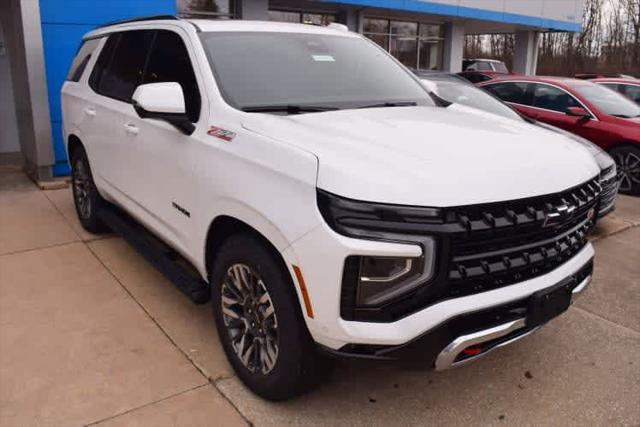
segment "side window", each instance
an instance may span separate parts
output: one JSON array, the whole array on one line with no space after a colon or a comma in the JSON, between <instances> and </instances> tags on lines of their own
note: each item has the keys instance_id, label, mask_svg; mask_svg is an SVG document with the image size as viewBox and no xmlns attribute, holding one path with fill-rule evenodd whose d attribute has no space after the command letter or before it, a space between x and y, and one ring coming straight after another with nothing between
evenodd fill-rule
<instances>
[{"instance_id":1,"label":"side window","mask_svg":"<svg viewBox=\"0 0 640 427\"><path fill-rule=\"evenodd\" d=\"M617 84L611 83L603 83L602 85L608 88L624 94L624 88L621 86Z\"/></svg>"},{"instance_id":2,"label":"side window","mask_svg":"<svg viewBox=\"0 0 640 427\"><path fill-rule=\"evenodd\" d=\"M92 87L100 94L126 102L130 102L132 94L141 81L146 58L153 39L154 31L150 30L136 30L121 33L117 36L110 37L99 59L100 64L96 66L95 79L92 74ZM114 50L108 59L109 49Z\"/></svg>"},{"instance_id":3,"label":"side window","mask_svg":"<svg viewBox=\"0 0 640 427\"><path fill-rule=\"evenodd\" d=\"M533 94L533 106L539 108L565 113L569 107L581 106L571 95L564 91L555 87L543 84L535 84Z\"/></svg>"},{"instance_id":4,"label":"side window","mask_svg":"<svg viewBox=\"0 0 640 427\"><path fill-rule=\"evenodd\" d=\"M486 86L484 88L505 102L509 102L524 105L531 105L528 93L528 89L529 83L519 82L507 82L503 83L499 83Z\"/></svg>"},{"instance_id":5,"label":"side window","mask_svg":"<svg viewBox=\"0 0 640 427\"><path fill-rule=\"evenodd\" d=\"M490 63L485 61L479 61L476 63L477 69L476 67L477 71L492 71L493 69Z\"/></svg>"},{"instance_id":6,"label":"side window","mask_svg":"<svg viewBox=\"0 0 640 427\"><path fill-rule=\"evenodd\" d=\"M195 75L187 50L183 41L179 35L173 32L165 30L158 30L156 37L145 71L143 83L176 82L180 84L184 93L187 115L192 122L197 122L200 114L201 100Z\"/></svg>"},{"instance_id":7,"label":"side window","mask_svg":"<svg viewBox=\"0 0 640 427\"><path fill-rule=\"evenodd\" d=\"M91 57L101 40L100 38L84 40L78 50L72 62L66 79L69 81L78 82L80 79Z\"/></svg>"},{"instance_id":8,"label":"side window","mask_svg":"<svg viewBox=\"0 0 640 427\"><path fill-rule=\"evenodd\" d=\"M640 103L640 86L630 85L621 85L618 87L623 89L622 93L637 103Z\"/></svg>"}]
</instances>

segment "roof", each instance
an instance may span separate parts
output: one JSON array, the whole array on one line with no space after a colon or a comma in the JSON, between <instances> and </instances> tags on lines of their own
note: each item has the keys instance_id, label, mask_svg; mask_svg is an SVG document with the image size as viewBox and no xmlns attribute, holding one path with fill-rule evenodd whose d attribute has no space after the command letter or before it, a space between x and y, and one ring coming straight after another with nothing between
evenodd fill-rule
<instances>
[{"instance_id":1,"label":"roof","mask_svg":"<svg viewBox=\"0 0 640 427\"><path fill-rule=\"evenodd\" d=\"M593 84L592 80L582 80L569 77L553 76L535 76L513 75L499 75L492 80L480 83L481 86L502 82L513 81L536 82L553 84L568 87L568 86L585 85Z\"/></svg>"},{"instance_id":2,"label":"roof","mask_svg":"<svg viewBox=\"0 0 640 427\"><path fill-rule=\"evenodd\" d=\"M618 83L627 84L640 85L640 80L638 79L626 78L595 78L597 79L592 79L589 81L596 83Z\"/></svg>"},{"instance_id":3,"label":"roof","mask_svg":"<svg viewBox=\"0 0 640 427\"><path fill-rule=\"evenodd\" d=\"M337 35L347 37L359 37L358 34L333 27L326 27L307 24L275 22L267 21L233 20L189 19L180 19L169 16L157 18L155 17L145 17L129 20L116 22L102 26L86 34L85 38L95 37L117 31L121 31L134 28L139 28L152 27L155 25L171 25L195 28L199 31L204 32L268 32Z\"/></svg>"},{"instance_id":4,"label":"roof","mask_svg":"<svg viewBox=\"0 0 640 427\"><path fill-rule=\"evenodd\" d=\"M504 63L503 61L495 59L485 58L465 58L464 61L482 61L496 63Z\"/></svg>"}]
</instances>

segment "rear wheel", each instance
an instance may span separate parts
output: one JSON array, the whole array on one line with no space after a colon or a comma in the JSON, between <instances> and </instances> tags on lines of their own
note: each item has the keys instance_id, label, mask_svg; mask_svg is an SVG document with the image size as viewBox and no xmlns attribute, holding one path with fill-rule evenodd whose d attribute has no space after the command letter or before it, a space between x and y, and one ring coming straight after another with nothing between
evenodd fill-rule
<instances>
[{"instance_id":1,"label":"rear wheel","mask_svg":"<svg viewBox=\"0 0 640 427\"><path fill-rule=\"evenodd\" d=\"M82 147L77 147L71 155L72 181L72 189L76 211L83 228L92 233L100 233L106 231L107 227L100 221L97 215L98 211L107 203L98 192L94 182L86 153Z\"/></svg>"},{"instance_id":2,"label":"rear wheel","mask_svg":"<svg viewBox=\"0 0 640 427\"><path fill-rule=\"evenodd\" d=\"M306 328L290 275L270 248L258 238L250 234L240 234L229 237L217 253L210 276L213 310L219 336L227 357L239 378L255 393L269 400L283 400L302 393L317 381L329 365L318 353L315 344Z\"/></svg>"},{"instance_id":3,"label":"rear wheel","mask_svg":"<svg viewBox=\"0 0 640 427\"><path fill-rule=\"evenodd\" d=\"M640 195L640 148L629 145L613 148L610 153L616 163L616 165L620 178L620 185L619 190L621 193L635 195Z\"/></svg>"}]
</instances>

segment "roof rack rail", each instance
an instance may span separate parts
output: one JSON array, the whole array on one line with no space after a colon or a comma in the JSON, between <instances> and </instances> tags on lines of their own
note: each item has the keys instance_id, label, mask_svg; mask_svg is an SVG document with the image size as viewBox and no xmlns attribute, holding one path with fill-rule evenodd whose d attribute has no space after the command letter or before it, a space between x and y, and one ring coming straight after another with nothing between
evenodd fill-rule
<instances>
[{"instance_id":1,"label":"roof rack rail","mask_svg":"<svg viewBox=\"0 0 640 427\"><path fill-rule=\"evenodd\" d=\"M101 28L109 26L121 24L138 22L154 20L178 20L180 19L173 15L157 15L155 16L146 16L131 18L120 20L109 22L98 26L97 28Z\"/></svg>"}]
</instances>

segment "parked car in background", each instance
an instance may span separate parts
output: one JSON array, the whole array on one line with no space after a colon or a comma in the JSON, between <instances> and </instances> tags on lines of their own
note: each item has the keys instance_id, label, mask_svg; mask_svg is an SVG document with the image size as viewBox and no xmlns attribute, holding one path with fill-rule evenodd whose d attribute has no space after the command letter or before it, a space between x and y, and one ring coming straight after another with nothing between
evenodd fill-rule
<instances>
[{"instance_id":1,"label":"parked car in background","mask_svg":"<svg viewBox=\"0 0 640 427\"><path fill-rule=\"evenodd\" d=\"M636 79L607 78L599 78L591 80L593 82L604 86L614 90L620 93L640 105L640 80Z\"/></svg>"},{"instance_id":2,"label":"parked car in background","mask_svg":"<svg viewBox=\"0 0 640 427\"><path fill-rule=\"evenodd\" d=\"M510 73L505 63L501 61L493 59L488 59L477 58L473 59L464 59L463 62L462 71L470 71L493 72L505 74Z\"/></svg>"},{"instance_id":3,"label":"parked car in background","mask_svg":"<svg viewBox=\"0 0 640 427\"><path fill-rule=\"evenodd\" d=\"M581 136L591 141L609 153L615 160L620 178L619 192L636 195L640 194L640 106L615 91L589 81L557 77L536 77L514 76L479 84L480 86L509 104L528 117L560 128Z\"/></svg>"},{"instance_id":4,"label":"parked car in background","mask_svg":"<svg viewBox=\"0 0 640 427\"><path fill-rule=\"evenodd\" d=\"M601 78L617 78L632 79L636 79L632 76L623 74L615 73L583 73L579 74L575 74L574 78L584 80L589 80Z\"/></svg>"},{"instance_id":5,"label":"parked car in background","mask_svg":"<svg viewBox=\"0 0 640 427\"><path fill-rule=\"evenodd\" d=\"M209 294L220 342L238 378L258 395L275 400L295 396L324 378L325 354L362 359L409 359L442 370L464 364L531 333L564 312L592 279L594 248L586 237L596 224L601 191L598 165L584 148L565 137L498 116L447 108L451 105L432 95L392 57L364 36L341 29L271 22L223 20L185 20L172 18L105 26L87 34L62 89L63 130L72 169L72 187L78 216L85 228L96 231L114 204L141 223L170 248L149 258L167 270L174 257L192 264L199 274L198 295Z\"/></svg>"},{"instance_id":6,"label":"parked car in background","mask_svg":"<svg viewBox=\"0 0 640 427\"><path fill-rule=\"evenodd\" d=\"M458 74L474 84L491 80L498 76L511 74L504 62L498 60L477 58L479 59L464 59L463 62L462 71Z\"/></svg>"},{"instance_id":7,"label":"parked car in background","mask_svg":"<svg viewBox=\"0 0 640 427\"><path fill-rule=\"evenodd\" d=\"M582 144L589 150L596 160L601 170L600 179L602 190L601 200L598 211L598 216L602 217L614 210L618 187L616 164L610 155L593 143L580 136L556 127L527 117L489 92L479 88L457 75L445 72L413 71L429 90L445 100L452 103L474 108L478 110L522 122L527 121L533 126L541 127L550 131L561 134Z\"/></svg>"}]
</instances>

